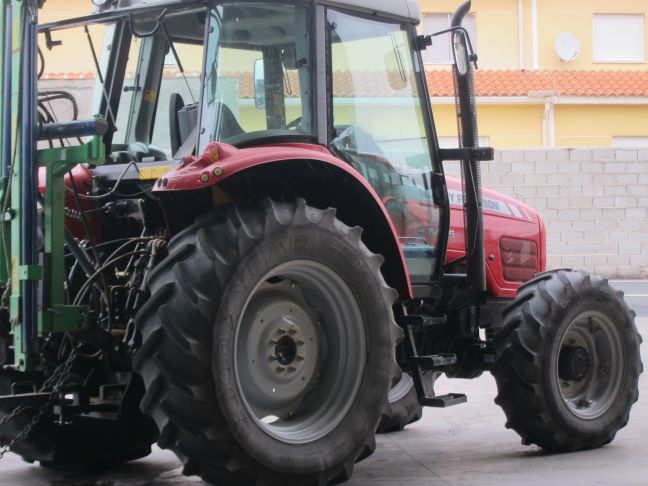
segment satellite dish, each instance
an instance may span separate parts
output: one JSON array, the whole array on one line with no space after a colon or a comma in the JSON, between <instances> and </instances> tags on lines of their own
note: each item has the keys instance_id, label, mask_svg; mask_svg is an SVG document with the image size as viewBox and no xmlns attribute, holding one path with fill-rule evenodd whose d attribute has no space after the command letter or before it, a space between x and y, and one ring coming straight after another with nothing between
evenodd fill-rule
<instances>
[{"instance_id":1,"label":"satellite dish","mask_svg":"<svg viewBox=\"0 0 648 486\"><path fill-rule=\"evenodd\" d=\"M581 51L579 39L572 33L566 32L559 35L556 40L556 52L561 60L568 63L574 61L579 55Z\"/></svg>"}]
</instances>

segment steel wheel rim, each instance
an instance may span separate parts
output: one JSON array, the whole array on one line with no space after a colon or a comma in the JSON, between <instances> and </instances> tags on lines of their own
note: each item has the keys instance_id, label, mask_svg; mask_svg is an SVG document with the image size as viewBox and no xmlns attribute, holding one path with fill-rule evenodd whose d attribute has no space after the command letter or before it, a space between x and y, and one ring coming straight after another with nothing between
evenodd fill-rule
<instances>
[{"instance_id":1,"label":"steel wheel rim","mask_svg":"<svg viewBox=\"0 0 648 486\"><path fill-rule=\"evenodd\" d=\"M556 360L556 377L561 396L569 411L581 419L593 420L601 416L608 411L615 401L619 391L623 374L623 338L611 319L599 312L589 311L579 315L569 324L560 343L559 354ZM575 347L581 355L584 349L589 357L589 364L586 376L581 379L574 380L566 379L561 374L559 367L560 359L567 352L571 352Z\"/></svg>"},{"instance_id":2,"label":"steel wheel rim","mask_svg":"<svg viewBox=\"0 0 648 486\"><path fill-rule=\"evenodd\" d=\"M403 372L400 380L391 389L389 393L388 398L390 403L394 403L402 399L410 392L414 385L414 382L411 376L407 373Z\"/></svg>"},{"instance_id":3,"label":"steel wheel rim","mask_svg":"<svg viewBox=\"0 0 648 486\"><path fill-rule=\"evenodd\" d=\"M366 359L366 335L361 311L348 284L330 267L312 260L296 260L281 265L266 274L257 284L244 305L236 330L235 343L235 375L241 399L251 417L264 432L283 442L296 444L312 442L328 434L341 423L354 402L362 381Z\"/></svg>"}]
</instances>

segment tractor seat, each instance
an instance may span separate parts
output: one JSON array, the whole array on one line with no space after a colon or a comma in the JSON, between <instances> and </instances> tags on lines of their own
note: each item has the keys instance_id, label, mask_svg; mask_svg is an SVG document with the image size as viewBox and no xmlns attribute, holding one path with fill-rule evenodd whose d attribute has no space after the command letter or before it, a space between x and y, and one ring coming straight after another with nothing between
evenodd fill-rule
<instances>
[{"instance_id":1,"label":"tractor seat","mask_svg":"<svg viewBox=\"0 0 648 486\"><path fill-rule=\"evenodd\" d=\"M185 105L182 96L177 93L173 93L170 98L170 131L172 152L175 156L183 145L195 131L198 124L198 117L200 109L200 104L196 103L189 105ZM217 122L219 126L217 131L220 135L218 139L226 142L232 138L244 134L245 130L241 127L231 109L225 103L215 102L212 109L214 113L220 113L220 117Z\"/></svg>"}]
</instances>

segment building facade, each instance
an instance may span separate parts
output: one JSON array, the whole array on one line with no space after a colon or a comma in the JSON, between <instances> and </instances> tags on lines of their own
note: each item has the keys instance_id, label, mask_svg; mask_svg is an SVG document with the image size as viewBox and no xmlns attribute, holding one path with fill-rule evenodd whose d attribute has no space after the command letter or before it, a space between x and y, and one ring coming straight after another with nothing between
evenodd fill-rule
<instances>
[{"instance_id":1,"label":"building facade","mask_svg":"<svg viewBox=\"0 0 648 486\"><path fill-rule=\"evenodd\" d=\"M645 33L648 2L636 0L474 0L472 14L466 23L480 60L476 86L478 96L481 135L494 147L648 147L648 73L646 58L648 43ZM429 85L437 117L439 135L449 143L455 136L451 79L448 75L449 50L447 38L440 38L425 56ZM458 0L420 0L423 13L422 31L429 33L447 28L450 14L457 6Z\"/></svg>"}]
</instances>

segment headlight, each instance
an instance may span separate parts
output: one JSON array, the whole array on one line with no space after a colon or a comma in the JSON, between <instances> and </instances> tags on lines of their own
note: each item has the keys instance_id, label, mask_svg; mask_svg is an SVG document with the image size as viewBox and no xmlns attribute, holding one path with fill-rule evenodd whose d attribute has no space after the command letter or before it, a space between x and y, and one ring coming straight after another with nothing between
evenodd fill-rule
<instances>
[{"instance_id":1,"label":"headlight","mask_svg":"<svg viewBox=\"0 0 648 486\"><path fill-rule=\"evenodd\" d=\"M503 273L504 278L508 281L515 282L525 282L531 279L538 270L538 247L536 241L503 237L500 240L500 251Z\"/></svg>"}]
</instances>

